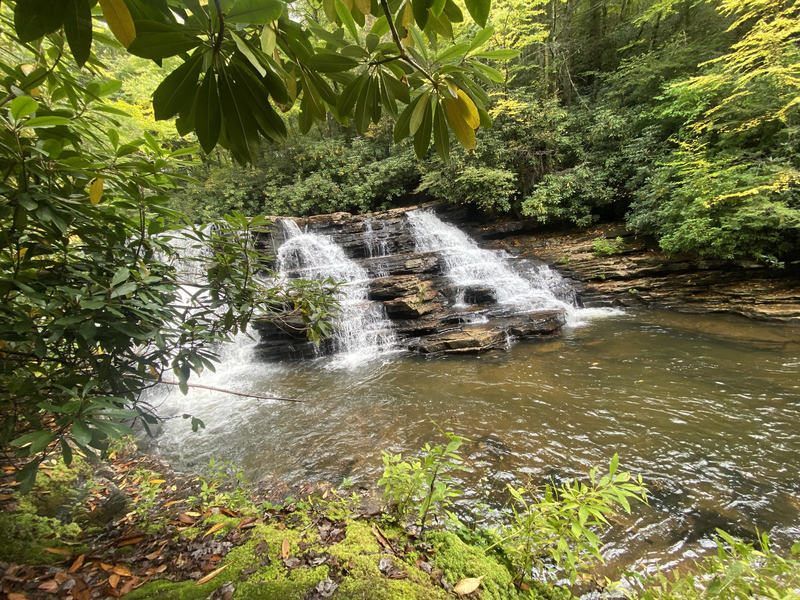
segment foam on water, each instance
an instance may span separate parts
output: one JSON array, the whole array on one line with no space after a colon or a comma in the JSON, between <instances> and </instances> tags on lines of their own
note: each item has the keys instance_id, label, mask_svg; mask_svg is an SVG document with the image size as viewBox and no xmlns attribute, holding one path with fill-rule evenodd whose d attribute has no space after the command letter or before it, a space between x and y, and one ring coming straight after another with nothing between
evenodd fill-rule
<instances>
[{"instance_id":1,"label":"foam on water","mask_svg":"<svg viewBox=\"0 0 800 600\"><path fill-rule=\"evenodd\" d=\"M557 272L545 265L532 267L525 277L511 268L511 258L505 251L496 251L480 248L474 240L455 226L444 222L431 211L418 210L407 212L417 250L421 252L435 252L444 260L444 271L449 280L461 288L474 286L491 288L498 303L521 312L560 309L565 311L567 318L567 326L581 326L590 318L623 314L620 310L607 308L584 309L577 306L577 299L574 290Z\"/></svg>"},{"instance_id":2,"label":"foam on water","mask_svg":"<svg viewBox=\"0 0 800 600\"><path fill-rule=\"evenodd\" d=\"M302 231L292 219L281 220L286 240L278 250L277 261L280 278L297 277L308 279L331 279L342 283L339 293L340 312L334 320L335 334L333 338L333 347L335 354L329 366L351 368L395 349L395 337L392 325L381 305L368 300L369 276L365 269L347 257L343 249L326 236Z\"/></svg>"}]
</instances>

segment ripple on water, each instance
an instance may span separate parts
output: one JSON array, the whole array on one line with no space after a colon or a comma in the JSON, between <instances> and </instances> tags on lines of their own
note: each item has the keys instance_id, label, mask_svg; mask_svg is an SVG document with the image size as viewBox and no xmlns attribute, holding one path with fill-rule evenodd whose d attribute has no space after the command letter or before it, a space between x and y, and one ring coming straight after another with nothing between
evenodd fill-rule
<instances>
[{"instance_id":1,"label":"ripple on water","mask_svg":"<svg viewBox=\"0 0 800 600\"><path fill-rule=\"evenodd\" d=\"M508 483L560 481L583 474L619 451L622 467L641 474L652 488L650 506L639 506L604 537L609 572L636 564L643 568L667 567L695 557L711 549L714 527L724 526L747 535L758 527L783 544L797 536L800 519L800 434L796 425L800 402L798 329L719 317L649 312L593 321L556 339L526 342L484 357L433 357L394 355L349 370L329 370L325 360L279 365L254 364L246 356L207 378L214 385L260 394L304 398L303 405L240 398L194 389L185 397L173 392L163 403L163 415L195 414L206 422L208 428L193 435L182 418L168 420L153 445L179 468L198 468L212 456L237 461L253 479L274 475L291 483L307 480L339 482L345 476L367 485L375 482L381 471L381 449L406 454L440 438L435 423L471 438L463 452L477 472L464 476L465 497L458 506L468 514L477 501L487 501L491 514L504 508Z\"/></svg>"}]
</instances>

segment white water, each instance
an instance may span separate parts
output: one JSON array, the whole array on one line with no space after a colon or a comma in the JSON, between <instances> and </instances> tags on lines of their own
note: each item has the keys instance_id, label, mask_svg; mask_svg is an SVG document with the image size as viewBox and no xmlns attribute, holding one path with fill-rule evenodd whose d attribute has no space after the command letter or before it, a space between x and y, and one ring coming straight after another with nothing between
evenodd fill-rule
<instances>
[{"instance_id":1,"label":"white water","mask_svg":"<svg viewBox=\"0 0 800 600\"><path fill-rule=\"evenodd\" d=\"M494 293L497 303L522 312L541 310L563 309L566 313L568 326L578 326L584 324L587 317L622 314L620 310L604 308L583 309L576 306L575 293L559 274L545 265L533 267L525 278L513 270L510 265L511 258L503 251L494 251L480 248L474 240L455 226L441 221L433 212L416 210L407 213L417 250L421 252L435 252L443 259L445 275L458 287L465 288L473 286L490 288ZM459 294L459 302L463 303L463 294Z\"/></svg>"},{"instance_id":2,"label":"white water","mask_svg":"<svg viewBox=\"0 0 800 600\"><path fill-rule=\"evenodd\" d=\"M369 276L366 270L345 255L344 250L325 236L301 231L294 221L286 219L281 221L287 239L278 250L277 260L280 277L301 277L307 279L331 279L342 283L339 294L340 312L334 320L335 333L333 340L334 356L329 366L349 368L365 362L395 349L395 337L391 323L386 316L382 305L368 300Z\"/></svg>"}]
</instances>

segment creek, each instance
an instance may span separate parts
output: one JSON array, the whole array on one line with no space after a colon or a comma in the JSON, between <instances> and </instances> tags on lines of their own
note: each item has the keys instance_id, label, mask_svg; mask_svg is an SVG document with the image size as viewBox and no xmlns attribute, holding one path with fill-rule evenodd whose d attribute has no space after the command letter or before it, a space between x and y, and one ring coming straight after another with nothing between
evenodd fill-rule
<instances>
[{"instance_id":1,"label":"creek","mask_svg":"<svg viewBox=\"0 0 800 600\"><path fill-rule=\"evenodd\" d=\"M377 341L364 341L360 329L348 330L348 361L336 355L274 362L258 360L254 341L246 337L223 349L223 362L215 373L202 376L202 383L243 392L304 399L302 404L263 401L196 389L185 396L173 391L163 398L163 417L189 412L204 420L207 428L193 434L183 419L168 420L151 444L177 469L201 470L211 457L233 461L253 480L273 478L295 485L305 481L328 481L338 486L345 478L371 488L382 471L381 450L411 455L426 443L442 439L434 423L471 439L462 452L472 472L461 477L465 493L458 506L460 514L482 524L500 518L507 500L506 485L584 477L592 466L605 466L616 451L623 469L642 474L651 491L649 505L635 505L632 514L619 517L604 538L607 563L601 574L612 576L627 568L667 568L714 549L713 535L717 527L752 540L755 530L768 532L778 545L800 537L800 431L797 426L800 407L800 328L720 315L693 315L662 311L573 311L559 337L520 341L479 354L424 356L393 348L382 316L364 299L362 271L341 272L356 281L358 292L345 297L347 305L365 304L373 322L380 322ZM353 361L354 345L368 349ZM536 279L520 270L515 276Z\"/></svg>"}]
</instances>

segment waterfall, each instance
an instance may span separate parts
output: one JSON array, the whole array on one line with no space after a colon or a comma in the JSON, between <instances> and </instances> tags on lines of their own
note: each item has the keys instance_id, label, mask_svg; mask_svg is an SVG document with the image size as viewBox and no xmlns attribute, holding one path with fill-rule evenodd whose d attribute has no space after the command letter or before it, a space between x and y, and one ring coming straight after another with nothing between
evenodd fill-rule
<instances>
[{"instance_id":1,"label":"waterfall","mask_svg":"<svg viewBox=\"0 0 800 600\"><path fill-rule=\"evenodd\" d=\"M386 315L382 305L368 300L369 276L366 270L346 256L343 249L326 236L302 232L296 223L288 218L281 221L286 240L278 249L277 261L280 277L299 277L307 279L324 279L329 278L342 283L339 294L340 312L336 317L334 324L336 331L333 341L335 356L332 367L351 367L371 359L380 354L394 349L395 338L392 326Z\"/></svg>"},{"instance_id":2,"label":"waterfall","mask_svg":"<svg viewBox=\"0 0 800 600\"><path fill-rule=\"evenodd\" d=\"M364 223L364 232L363 236L366 253L367 258L384 257L388 255L388 245L386 240L377 235L373 229L372 219L366 219Z\"/></svg>"},{"instance_id":3,"label":"waterfall","mask_svg":"<svg viewBox=\"0 0 800 600\"><path fill-rule=\"evenodd\" d=\"M480 248L474 240L455 226L441 221L433 212L416 210L407 213L417 250L421 252L435 252L443 259L445 276L459 289L457 303L465 304L463 289L472 288L487 288L492 291L497 303L519 312L560 309L565 311L570 326L583 324L586 316L621 313L613 309L581 309L577 307L575 293L558 273L546 266L533 267L526 278L512 270L508 253Z\"/></svg>"}]
</instances>

